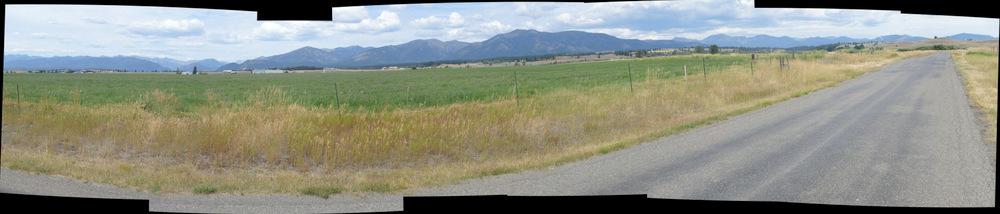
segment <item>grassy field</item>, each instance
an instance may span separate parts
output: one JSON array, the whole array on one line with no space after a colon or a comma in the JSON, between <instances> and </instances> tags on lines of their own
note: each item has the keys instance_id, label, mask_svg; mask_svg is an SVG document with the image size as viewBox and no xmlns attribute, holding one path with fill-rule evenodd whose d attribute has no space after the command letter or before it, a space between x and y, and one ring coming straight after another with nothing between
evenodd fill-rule
<instances>
[{"instance_id":1,"label":"grassy field","mask_svg":"<svg viewBox=\"0 0 1000 214\"><path fill-rule=\"evenodd\" d=\"M779 68L775 55L765 55L756 62L751 74L748 55L715 56L688 56L518 67L445 69L321 74L217 75L200 76L119 74L4 74L2 163L4 167L112 184L157 193L277 193L325 195L340 193L386 192L446 184L472 178L548 167L616 150L704 125L830 86L906 57L930 54L921 50L900 53L850 54L815 52L797 55L790 67ZM517 72L517 98L513 79ZM707 76L702 75L703 57ZM340 97L340 107L331 105Z\"/></svg>"},{"instance_id":2,"label":"grassy field","mask_svg":"<svg viewBox=\"0 0 1000 214\"><path fill-rule=\"evenodd\" d=\"M280 89L285 96L280 101L309 108L337 106L338 100L343 109L356 110L360 108L379 111L400 108L409 109L475 101L488 102L514 98L515 73L517 73L518 98L565 88L581 89L604 85L620 85L627 88L631 78L634 83L683 75L683 66L687 65L691 73L702 72L702 57L676 57L666 59L598 62L516 67L432 69L421 70L252 75L208 75L196 76L168 74L21 74L5 75L3 99L14 99L20 86L21 99L25 101L49 101L58 103L91 106L137 102L154 106L157 96L169 96L167 106L160 109L167 112L184 113L199 111L207 107L240 108L255 104L254 98L260 98L259 92ZM735 64L746 64L750 59L745 56L706 56L704 64L712 71Z\"/></svg>"}]
</instances>

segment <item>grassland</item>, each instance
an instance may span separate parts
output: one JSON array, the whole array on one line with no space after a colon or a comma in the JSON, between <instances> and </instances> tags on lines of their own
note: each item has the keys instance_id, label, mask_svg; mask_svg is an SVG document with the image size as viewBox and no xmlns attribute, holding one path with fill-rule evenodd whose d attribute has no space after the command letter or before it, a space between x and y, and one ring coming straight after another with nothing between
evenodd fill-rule
<instances>
[{"instance_id":1,"label":"grassland","mask_svg":"<svg viewBox=\"0 0 1000 214\"><path fill-rule=\"evenodd\" d=\"M536 66L322 74L229 75L188 76L165 75L61 74L4 74L2 163L4 167L112 184L158 193L275 193L325 195L340 193L388 192L444 184L484 176L544 168L605 153L683 131L837 84L905 57L929 54L921 50L901 53L851 54L816 52L798 54L789 67L779 69L775 54L760 57L751 74L748 55L712 56L691 56ZM513 73L517 73L516 97Z\"/></svg>"}]
</instances>

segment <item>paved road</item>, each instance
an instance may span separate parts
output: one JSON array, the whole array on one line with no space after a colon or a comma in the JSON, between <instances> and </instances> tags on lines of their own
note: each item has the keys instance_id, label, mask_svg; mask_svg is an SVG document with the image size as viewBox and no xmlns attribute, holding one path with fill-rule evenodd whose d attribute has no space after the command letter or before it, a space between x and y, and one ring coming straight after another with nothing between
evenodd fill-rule
<instances>
[{"instance_id":1,"label":"paved road","mask_svg":"<svg viewBox=\"0 0 1000 214\"><path fill-rule=\"evenodd\" d=\"M995 207L995 159L983 143L975 116L948 53L943 52L924 57L907 59L838 85L708 126L608 154L546 170L496 176L441 188L417 190L407 194L414 196L493 195L543 196L646 194L649 198L789 202L868 206L946 207ZM149 210L175 212L356 212L403 210L403 195L378 195L361 198L350 196L333 196L326 200L314 197L272 196L181 195L163 197L60 179L56 181L21 181L10 177L25 176L4 169L0 192L33 193L32 182L53 182L73 187L65 190L92 197L149 199Z\"/></svg>"}]
</instances>

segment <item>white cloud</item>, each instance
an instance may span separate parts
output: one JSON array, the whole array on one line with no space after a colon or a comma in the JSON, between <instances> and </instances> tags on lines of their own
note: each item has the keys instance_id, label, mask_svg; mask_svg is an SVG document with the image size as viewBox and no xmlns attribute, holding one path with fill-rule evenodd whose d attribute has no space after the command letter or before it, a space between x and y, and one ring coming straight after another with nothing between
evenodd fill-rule
<instances>
[{"instance_id":1,"label":"white cloud","mask_svg":"<svg viewBox=\"0 0 1000 214\"><path fill-rule=\"evenodd\" d=\"M314 40L336 35L343 33L359 33L374 34L395 31L399 29L401 25L397 14L393 12L383 11L380 16L374 19L365 19L353 23L329 22L294 21L272 22L265 22L261 24L253 30L253 38L266 41L303 41ZM223 35L212 42L223 43L223 44L243 41L244 37Z\"/></svg>"},{"instance_id":2,"label":"white cloud","mask_svg":"<svg viewBox=\"0 0 1000 214\"><path fill-rule=\"evenodd\" d=\"M544 12L537 4L533 4L529 5L528 3L522 2L517 2L513 4L515 8L514 10L515 14L523 16L526 16L534 18L538 18L546 14Z\"/></svg>"},{"instance_id":3,"label":"white cloud","mask_svg":"<svg viewBox=\"0 0 1000 214\"><path fill-rule=\"evenodd\" d=\"M590 32L602 33L624 39L654 40L669 40L678 37L676 33L664 31L655 31L635 30L627 28L601 28L597 29L593 29L579 30Z\"/></svg>"},{"instance_id":4,"label":"white cloud","mask_svg":"<svg viewBox=\"0 0 1000 214\"><path fill-rule=\"evenodd\" d=\"M409 22L416 27L426 29L442 29L446 27L454 28L462 26L465 22L464 18L457 12L452 12L447 19L443 18L439 18L435 16L431 16L426 18L420 18Z\"/></svg>"},{"instance_id":5,"label":"white cloud","mask_svg":"<svg viewBox=\"0 0 1000 214\"><path fill-rule=\"evenodd\" d=\"M199 19L180 20L180 21L169 19L158 21L141 21L133 22L127 26L127 31L137 35L157 37L171 37L194 36L204 34L205 25Z\"/></svg>"},{"instance_id":6,"label":"white cloud","mask_svg":"<svg viewBox=\"0 0 1000 214\"><path fill-rule=\"evenodd\" d=\"M453 29L448 31L448 37L450 40L473 41L482 41L498 34L507 33L514 30L513 26L500 23L499 21L492 21L494 22L481 23L476 25L460 28Z\"/></svg>"},{"instance_id":7,"label":"white cloud","mask_svg":"<svg viewBox=\"0 0 1000 214\"><path fill-rule=\"evenodd\" d=\"M328 36L335 33L330 28L330 24L325 22L289 21L291 22L267 22L263 23L258 27L254 29L254 38L266 41L278 41L287 40L304 41L317 39L323 36ZM242 37L230 35L228 36L221 37L219 42L236 42L241 41Z\"/></svg>"},{"instance_id":8,"label":"white cloud","mask_svg":"<svg viewBox=\"0 0 1000 214\"><path fill-rule=\"evenodd\" d=\"M222 44L237 44L249 41L251 39L252 35L245 34L233 32L229 32L227 33L216 33L208 35L210 39L209 41L213 43Z\"/></svg>"},{"instance_id":9,"label":"white cloud","mask_svg":"<svg viewBox=\"0 0 1000 214\"><path fill-rule=\"evenodd\" d=\"M582 15L575 16L568 13L563 13L555 18L555 20L566 24L573 25L586 25L599 24L604 22L604 20L600 18L589 18Z\"/></svg>"},{"instance_id":10,"label":"white cloud","mask_svg":"<svg viewBox=\"0 0 1000 214\"><path fill-rule=\"evenodd\" d=\"M401 25L399 17L396 13L388 11L382 11L380 15L375 19L365 19L358 23L334 23L331 29L338 31L356 32L361 33L367 33L371 34L378 33L395 31L399 29Z\"/></svg>"},{"instance_id":11,"label":"white cloud","mask_svg":"<svg viewBox=\"0 0 1000 214\"><path fill-rule=\"evenodd\" d=\"M337 7L332 9L332 21L337 22L358 22L369 18L369 14L367 9L362 6L358 6L354 7Z\"/></svg>"},{"instance_id":12,"label":"white cloud","mask_svg":"<svg viewBox=\"0 0 1000 214\"><path fill-rule=\"evenodd\" d=\"M254 31L254 37L261 40L271 41L286 40L288 36L297 33L297 30L290 28L274 22L264 22L258 27Z\"/></svg>"}]
</instances>

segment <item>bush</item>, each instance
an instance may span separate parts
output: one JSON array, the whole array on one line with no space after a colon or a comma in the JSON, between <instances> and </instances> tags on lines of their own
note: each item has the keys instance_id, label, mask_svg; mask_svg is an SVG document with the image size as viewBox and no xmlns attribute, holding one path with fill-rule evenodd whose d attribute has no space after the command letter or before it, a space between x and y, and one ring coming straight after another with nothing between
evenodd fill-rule
<instances>
[{"instance_id":1,"label":"bush","mask_svg":"<svg viewBox=\"0 0 1000 214\"><path fill-rule=\"evenodd\" d=\"M964 47L952 45L943 45L939 44L937 45L921 46L914 48L906 48L898 49L898 51L905 51L924 50L954 50L965 49Z\"/></svg>"}]
</instances>

